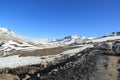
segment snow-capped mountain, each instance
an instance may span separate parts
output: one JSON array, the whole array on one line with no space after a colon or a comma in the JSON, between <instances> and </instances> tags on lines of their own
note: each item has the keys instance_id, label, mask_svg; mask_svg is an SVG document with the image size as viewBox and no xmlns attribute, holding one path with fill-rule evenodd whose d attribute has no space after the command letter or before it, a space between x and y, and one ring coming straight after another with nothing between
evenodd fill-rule
<instances>
[{"instance_id":1,"label":"snow-capped mountain","mask_svg":"<svg viewBox=\"0 0 120 80\"><path fill-rule=\"evenodd\" d=\"M105 35L108 36L120 36L120 32L112 32L112 33Z\"/></svg>"},{"instance_id":2,"label":"snow-capped mountain","mask_svg":"<svg viewBox=\"0 0 120 80\"><path fill-rule=\"evenodd\" d=\"M50 48L62 46L71 46L78 45L92 41L92 42L96 42L105 41L109 39L116 39L116 38L118 39L119 37L119 32L113 34L118 34L114 36L118 36L118 37L111 36L113 37L111 38L110 36L102 37L98 39L94 39L94 38L92 39L86 38L82 36L77 35L73 35L69 36L59 39L37 39L39 40L34 39L30 39L24 38L20 36L14 32L8 29L4 28L0 28L0 52L1 50L0 55L5 54L9 54L14 51L21 50L32 50L39 49ZM107 37L109 38L106 38Z\"/></svg>"},{"instance_id":3,"label":"snow-capped mountain","mask_svg":"<svg viewBox=\"0 0 120 80\"><path fill-rule=\"evenodd\" d=\"M70 35L72 36L68 36L61 39L56 39L48 40L50 39L47 40L42 43L40 44L42 44L47 47L52 47L63 46L67 46L78 45L83 43L87 41L85 40L89 40L87 38L77 35ZM41 43L39 41L37 42ZM40 39L40 41L41 41L41 40Z\"/></svg>"},{"instance_id":4,"label":"snow-capped mountain","mask_svg":"<svg viewBox=\"0 0 120 80\"><path fill-rule=\"evenodd\" d=\"M9 35L16 37L17 35L12 31L8 29L4 28L0 28L0 34Z\"/></svg>"},{"instance_id":5,"label":"snow-capped mountain","mask_svg":"<svg viewBox=\"0 0 120 80\"><path fill-rule=\"evenodd\" d=\"M21 37L12 31L8 29L4 28L0 28L0 40L19 40L19 41L23 39L21 38L19 38Z\"/></svg>"},{"instance_id":6,"label":"snow-capped mountain","mask_svg":"<svg viewBox=\"0 0 120 80\"><path fill-rule=\"evenodd\" d=\"M6 54L10 54L15 51L20 50L26 50L30 49L29 50L34 49L38 49L40 48L36 46L31 44L28 42L26 41L28 40L26 40L20 36L18 35L14 32L8 29L4 28L0 28L0 54L1 56L5 56Z\"/></svg>"},{"instance_id":7,"label":"snow-capped mountain","mask_svg":"<svg viewBox=\"0 0 120 80\"><path fill-rule=\"evenodd\" d=\"M88 39L82 36L76 35L72 35L70 36L65 37L62 39L60 39L55 42L57 42L62 45L67 45L68 46L73 45L77 45L82 43L86 40Z\"/></svg>"},{"instance_id":8,"label":"snow-capped mountain","mask_svg":"<svg viewBox=\"0 0 120 80\"><path fill-rule=\"evenodd\" d=\"M50 39L52 40L48 39L42 39L36 40L24 38L20 36L14 32L8 29L4 28L0 28L0 52L1 50L0 55L11 54L11 52L18 50L32 50L36 49L51 48L60 46L64 46L77 45L83 42L83 40L84 42L86 38L82 37L83 36L74 35L65 37L62 39Z\"/></svg>"}]
</instances>

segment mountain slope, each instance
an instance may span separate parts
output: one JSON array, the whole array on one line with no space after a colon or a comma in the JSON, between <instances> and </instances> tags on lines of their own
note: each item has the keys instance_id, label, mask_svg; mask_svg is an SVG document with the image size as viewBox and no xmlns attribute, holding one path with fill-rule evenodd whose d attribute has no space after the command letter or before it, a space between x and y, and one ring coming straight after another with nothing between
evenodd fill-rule
<instances>
[{"instance_id":1,"label":"mountain slope","mask_svg":"<svg viewBox=\"0 0 120 80\"><path fill-rule=\"evenodd\" d=\"M50 48L61 47L59 46L67 47L81 45L92 42L93 43L97 42L101 42L109 40L113 40L120 39L119 32L115 32L110 34L107 36L95 39L96 38L91 39L83 37L84 36L74 35L68 36L61 39L40 39L36 40L34 39L30 39L24 38L20 36L14 32L8 29L4 28L0 28L0 56L4 56L8 54L11 54L18 51L18 50L21 51L19 50L24 51L28 51L41 49Z\"/></svg>"},{"instance_id":2,"label":"mountain slope","mask_svg":"<svg viewBox=\"0 0 120 80\"><path fill-rule=\"evenodd\" d=\"M4 28L0 28L0 55L3 56L8 55L6 54L11 54L16 51L19 50L33 50L31 49L35 50L33 49L39 49L39 47L32 45L31 44L27 42L28 41L18 35L12 31L8 29Z\"/></svg>"},{"instance_id":3,"label":"mountain slope","mask_svg":"<svg viewBox=\"0 0 120 80\"><path fill-rule=\"evenodd\" d=\"M10 40L21 41L22 40L23 42L23 39L18 35L12 31L8 29L4 28L0 28L0 41Z\"/></svg>"}]
</instances>

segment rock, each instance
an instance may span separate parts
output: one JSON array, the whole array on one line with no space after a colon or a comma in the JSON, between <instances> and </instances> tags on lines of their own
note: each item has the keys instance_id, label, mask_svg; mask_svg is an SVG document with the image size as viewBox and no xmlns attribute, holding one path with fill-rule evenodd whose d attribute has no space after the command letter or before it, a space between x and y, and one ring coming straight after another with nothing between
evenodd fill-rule
<instances>
[{"instance_id":1,"label":"rock","mask_svg":"<svg viewBox=\"0 0 120 80\"><path fill-rule=\"evenodd\" d=\"M52 72L54 72L58 71L58 69L53 69Z\"/></svg>"}]
</instances>

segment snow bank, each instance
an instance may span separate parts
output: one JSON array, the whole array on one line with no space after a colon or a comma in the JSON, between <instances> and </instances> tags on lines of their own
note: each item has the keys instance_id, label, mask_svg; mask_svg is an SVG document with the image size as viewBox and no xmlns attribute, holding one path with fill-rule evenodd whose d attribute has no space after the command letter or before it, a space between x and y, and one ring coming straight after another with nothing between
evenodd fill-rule
<instances>
[{"instance_id":1,"label":"snow bank","mask_svg":"<svg viewBox=\"0 0 120 80\"><path fill-rule=\"evenodd\" d=\"M80 52L86 49L86 48L90 48L94 46L92 45L88 45L78 48L73 49L62 52L61 54L66 55L72 56L73 55L76 53Z\"/></svg>"},{"instance_id":2,"label":"snow bank","mask_svg":"<svg viewBox=\"0 0 120 80\"><path fill-rule=\"evenodd\" d=\"M92 40L92 42L101 42L109 40L115 40L120 39L120 36L112 36L108 37L97 39Z\"/></svg>"},{"instance_id":3,"label":"snow bank","mask_svg":"<svg viewBox=\"0 0 120 80\"><path fill-rule=\"evenodd\" d=\"M66 54L71 56L74 55L74 54L84 50L85 49L91 47L93 47L93 45L86 45L80 48L77 48L66 51L64 51L64 52L57 55L42 56L38 57L33 56L23 57L19 57L19 55L10 56L6 57L1 57L0 60L0 68L7 68L5 67L13 68L21 66L25 66L29 65L38 64L48 61L48 62L53 60L57 57L60 57L60 54L66 55ZM44 60L43 58L44 56Z\"/></svg>"}]
</instances>

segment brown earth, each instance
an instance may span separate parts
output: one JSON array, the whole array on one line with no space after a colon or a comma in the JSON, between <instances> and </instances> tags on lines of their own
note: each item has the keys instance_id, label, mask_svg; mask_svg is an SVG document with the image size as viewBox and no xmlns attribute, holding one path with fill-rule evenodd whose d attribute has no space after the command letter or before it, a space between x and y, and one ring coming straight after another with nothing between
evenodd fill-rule
<instances>
[{"instance_id":1,"label":"brown earth","mask_svg":"<svg viewBox=\"0 0 120 80\"><path fill-rule=\"evenodd\" d=\"M78 48L76 47L56 47L54 48L40 49L35 50L31 51L18 51L11 54L12 55L18 55L19 54L21 56L41 56L54 55L61 53L64 51L71 49Z\"/></svg>"}]
</instances>

